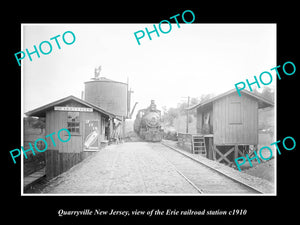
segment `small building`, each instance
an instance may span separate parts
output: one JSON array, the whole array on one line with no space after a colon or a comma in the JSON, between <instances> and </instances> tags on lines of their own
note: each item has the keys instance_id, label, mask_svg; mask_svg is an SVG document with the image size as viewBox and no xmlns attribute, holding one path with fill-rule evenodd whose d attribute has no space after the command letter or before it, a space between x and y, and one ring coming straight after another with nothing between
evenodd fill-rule
<instances>
[{"instance_id":1,"label":"small building","mask_svg":"<svg viewBox=\"0 0 300 225\"><path fill-rule=\"evenodd\" d=\"M200 144L201 146L201 137L202 135L206 149L206 157L227 164L232 164L235 158L242 156L252 150L257 149L258 141L258 109L274 106L273 102L272 102L244 89L241 96L237 94L236 89L233 89L208 100L202 102L189 108L188 110L197 110L197 134L195 136ZM193 136L189 139L193 142Z\"/></svg>"},{"instance_id":2,"label":"small building","mask_svg":"<svg viewBox=\"0 0 300 225\"><path fill-rule=\"evenodd\" d=\"M67 128L71 135L70 141L64 143L59 141L56 135L52 136L56 145L53 144L49 136L47 139L48 148L45 152L46 164L46 174L47 178L52 178L64 172L85 158L92 153L102 148L108 141L113 130L113 126L115 115L100 108L100 107L88 102L72 96L66 97L25 113L26 116L45 117L45 137L53 132L57 133L61 128Z\"/></svg>"}]
</instances>

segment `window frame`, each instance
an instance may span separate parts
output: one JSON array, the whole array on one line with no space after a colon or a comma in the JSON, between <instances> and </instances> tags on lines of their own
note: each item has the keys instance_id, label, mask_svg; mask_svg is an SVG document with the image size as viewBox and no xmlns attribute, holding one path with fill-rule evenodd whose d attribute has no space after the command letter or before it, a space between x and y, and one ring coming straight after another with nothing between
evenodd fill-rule
<instances>
[{"instance_id":1,"label":"window frame","mask_svg":"<svg viewBox=\"0 0 300 225\"><path fill-rule=\"evenodd\" d=\"M67 114L66 128L68 129L71 135L81 135L80 120L80 112L74 111L68 111ZM69 116L71 113L76 114L77 114L75 118L73 119L71 116L71 121Z\"/></svg>"}]
</instances>

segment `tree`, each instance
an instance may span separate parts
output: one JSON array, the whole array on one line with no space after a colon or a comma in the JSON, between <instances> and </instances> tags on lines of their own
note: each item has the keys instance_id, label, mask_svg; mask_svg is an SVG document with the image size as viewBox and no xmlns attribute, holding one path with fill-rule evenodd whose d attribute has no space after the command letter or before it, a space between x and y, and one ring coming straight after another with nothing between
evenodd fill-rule
<instances>
[{"instance_id":1,"label":"tree","mask_svg":"<svg viewBox=\"0 0 300 225\"><path fill-rule=\"evenodd\" d=\"M172 126L173 126L174 120L180 116L183 116L187 114L187 111L188 105L187 101L183 101L179 103L178 103L176 108L171 108L167 109L166 105L162 107L163 114L162 119L165 124L165 125ZM203 94L199 97L190 97L190 102L189 107L193 106L200 103L201 102L211 98L215 95L213 94ZM190 124L193 120L192 114L195 118L196 116L196 110L191 110L189 113L189 122Z\"/></svg>"},{"instance_id":2,"label":"tree","mask_svg":"<svg viewBox=\"0 0 300 225\"><path fill-rule=\"evenodd\" d=\"M266 86L262 89L262 93L261 91L260 93L256 87L253 89L253 93L255 93L255 94L264 98L270 101L274 101L275 97L274 89L269 87L270 86Z\"/></svg>"},{"instance_id":3,"label":"tree","mask_svg":"<svg viewBox=\"0 0 300 225\"><path fill-rule=\"evenodd\" d=\"M44 128L45 130L45 118L38 118L32 125L33 128L40 128L41 130L42 133Z\"/></svg>"},{"instance_id":4,"label":"tree","mask_svg":"<svg viewBox=\"0 0 300 225\"><path fill-rule=\"evenodd\" d=\"M186 113L187 107L188 109L188 105L187 101L182 102L177 104L178 111L180 115L185 115ZM190 102L189 107L190 107L199 103L199 98L195 97L190 97ZM192 114L194 114L194 111L191 111L193 112L189 112Z\"/></svg>"},{"instance_id":5,"label":"tree","mask_svg":"<svg viewBox=\"0 0 300 225\"><path fill-rule=\"evenodd\" d=\"M44 128L45 130L45 118L39 117L41 118L31 117L25 117L24 119L24 123L25 127L27 124L28 126L33 128L38 129L38 128L42 130L41 131L42 133Z\"/></svg>"},{"instance_id":6,"label":"tree","mask_svg":"<svg viewBox=\"0 0 300 225\"><path fill-rule=\"evenodd\" d=\"M174 120L174 119L178 117L179 114L178 109L179 108L168 108L170 109L166 110L162 117L163 122L167 125L173 126Z\"/></svg>"}]
</instances>

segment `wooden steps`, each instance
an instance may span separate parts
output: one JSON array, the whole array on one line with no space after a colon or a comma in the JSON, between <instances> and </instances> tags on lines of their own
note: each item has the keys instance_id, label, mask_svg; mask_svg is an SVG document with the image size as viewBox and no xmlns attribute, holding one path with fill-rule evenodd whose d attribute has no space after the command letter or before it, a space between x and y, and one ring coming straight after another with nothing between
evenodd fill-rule
<instances>
[{"instance_id":1,"label":"wooden steps","mask_svg":"<svg viewBox=\"0 0 300 225\"><path fill-rule=\"evenodd\" d=\"M206 156L206 149L204 136L198 135L193 135L192 142L193 153L196 154L200 154Z\"/></svg>"}]
</instances>

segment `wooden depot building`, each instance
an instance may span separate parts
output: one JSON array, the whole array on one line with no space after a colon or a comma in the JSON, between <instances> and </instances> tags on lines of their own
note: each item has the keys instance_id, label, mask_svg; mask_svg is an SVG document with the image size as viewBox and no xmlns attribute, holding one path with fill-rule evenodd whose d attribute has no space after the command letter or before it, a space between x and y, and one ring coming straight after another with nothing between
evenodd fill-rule
<instances>
[{"instance_id":1,"label":"wooden depot building","mask_svg":"<svg viewBox=\"0 0 300 225\"><path fill-rule=\"evenodd\" d=\"M71 138L70 141L64 143L59 141L56 135L52 136L56 145L55 147L49 137L47 139L48 148L45 152L46 166L46 174L47 178L52 178L66 171L89 155L98 150L107 143L113 130L113 120L116 118L114 114L108 112L93 104L73 96L66 97L28 112L24 115L39 117L45 117L45 134L46 136L54 132L57 133L60 129L64 128L68 129L71 134Z\"/></svg>"},{"instance_id":2,"label":"wooden depot building","mask_svg":"<svg viewBox=\"0 0 300 225\"><path fill-rule=\"evenodd\" d=\"M188 141L189 150L194 153L198 152L204 154L208 158L230 165L233 163L235 158L242 156L256 149L258 144L258 110L262 108L270 107L274 106L274 103L251 92L242 89L241 96L240 97L237 93L235 88L224 93L205 101L191 107L187 110L197 110L197 134L183 134L179 135L179 144L186 145L185 141Z\"/></svg>"}]
</instances>

